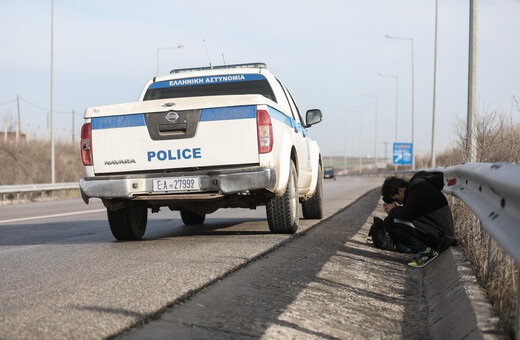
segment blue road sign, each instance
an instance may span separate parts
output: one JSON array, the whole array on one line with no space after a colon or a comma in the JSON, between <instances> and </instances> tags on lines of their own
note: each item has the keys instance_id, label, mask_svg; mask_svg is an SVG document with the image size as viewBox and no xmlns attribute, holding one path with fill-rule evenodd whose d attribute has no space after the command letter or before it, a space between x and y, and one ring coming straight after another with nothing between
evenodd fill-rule
<instances>
[{"instance_id":1,"label":"blue road sign","mask_svg":"<svg viewBox=\"0 0 520 340\"><path fill-rule=\"evenodd\" d=\"M412 161L413 149L412 143L394 143L393 146L393 164L396 165L412 165Z\"/></svg>"}]
</instances>

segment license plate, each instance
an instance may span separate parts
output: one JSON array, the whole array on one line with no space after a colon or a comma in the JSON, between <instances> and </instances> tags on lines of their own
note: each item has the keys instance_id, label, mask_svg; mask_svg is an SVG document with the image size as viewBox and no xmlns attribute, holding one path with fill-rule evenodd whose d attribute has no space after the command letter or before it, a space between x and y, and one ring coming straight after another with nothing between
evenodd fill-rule
<instances>
[{"instance_id":1,"label":"license plate","mask_svg":"<svg viewBox=\"0 0 520 340\"><path fill-rule=\"evenodd\" d=\"M153 191L157 191L161 192L168 191L186 191L199 190L200 188L199 177L180 177L178 178L157 179L153 180Z\"/></svg>"}]
</instances>

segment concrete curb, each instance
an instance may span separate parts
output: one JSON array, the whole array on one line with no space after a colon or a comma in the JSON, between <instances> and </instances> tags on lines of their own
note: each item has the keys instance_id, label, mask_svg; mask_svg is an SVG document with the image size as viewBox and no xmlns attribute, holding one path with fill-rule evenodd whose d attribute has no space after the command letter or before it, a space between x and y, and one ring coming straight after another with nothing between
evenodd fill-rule
<instances>
[{"instance_id":1,"label":"concrete curb","mask_svg":"<svg viewBox=\"0 0 520 340\"><path fill-rule=\"evenodd\" d=\"M475 273L462 253L456 247L451 247L440 255L429 265L424 268L423 279L423 287L429 307L428 316L428 325L432 339L508 339L501 327L498 318L485 294L477 282Z\"/></svg>"}]
</instances>

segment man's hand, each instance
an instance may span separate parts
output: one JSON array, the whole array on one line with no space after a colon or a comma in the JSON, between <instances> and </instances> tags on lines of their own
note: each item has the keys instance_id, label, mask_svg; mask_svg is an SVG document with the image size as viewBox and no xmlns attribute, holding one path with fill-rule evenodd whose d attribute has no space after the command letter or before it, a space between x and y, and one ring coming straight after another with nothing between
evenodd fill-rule
<instances>
[{"instance_id":1,"label":"man's hand","mask_svg":"<svg viewBox=\"0 0 520 340\"><path fill-rule=\"evenodd\" d=\"M396 205L396 203L394 202L389 204L385 203L383 204L383 208L386 213L389 213Z\"/></svg>"}]
</instances>

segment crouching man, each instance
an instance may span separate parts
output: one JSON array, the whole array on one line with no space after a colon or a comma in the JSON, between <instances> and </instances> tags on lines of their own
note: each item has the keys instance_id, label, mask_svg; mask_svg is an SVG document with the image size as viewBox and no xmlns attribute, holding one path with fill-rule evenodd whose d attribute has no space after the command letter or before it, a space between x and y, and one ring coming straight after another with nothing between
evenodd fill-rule
<instances>
[{"instance_id":1,"label":"crouching man","mask_svg":"<svg viewBox=\"0 0 520 340\"><path fill-rule=\"evenodd\" d=\"M401 178L392 176L386 179L382 187L382 192L384 204L384 209L388 214L384 221L385 229L398 247L402 250L416 253L414 260L407 264L414 267L423 267L436 258L438 254L446 249L452 244L454 235L453 218L447 200L442 192L443 184L443 174L439 172L431 172L419 171L408 182Z\"/></svg>"}]
</instances>

